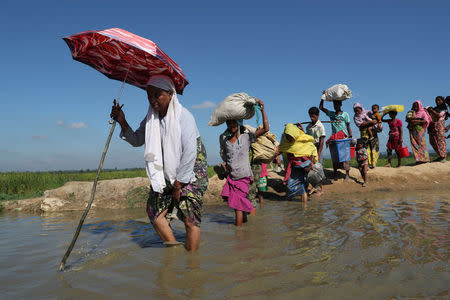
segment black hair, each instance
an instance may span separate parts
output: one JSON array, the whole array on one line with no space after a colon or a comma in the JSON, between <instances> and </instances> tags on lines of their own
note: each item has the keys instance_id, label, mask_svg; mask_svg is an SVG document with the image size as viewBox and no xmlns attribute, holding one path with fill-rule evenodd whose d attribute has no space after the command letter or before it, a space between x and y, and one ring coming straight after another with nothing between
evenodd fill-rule
<instances>
[{"instance_id":1,"label":"black hair","mask_svg":"<svg viewBox=\"0 0 450 300\"><path fill-rule=\"evenodd\" d=\"M366 139L363 138L359 138L358 140L357 138L357 143L355 144L362 144L364 147L366 142Z\"/></svg>"},{"instance_id":2,"label":"black hair","mask_svg":"<svg viewBox=\"0 0 450 300\"><path fill-rule=\"evenodd\" d=\"M448 96L445 98L445 102L448 103L446 104L450 106L450 96Z\"/></svg>"},{"instance_id":3,"label":"black hair","mask_svg":"<svg viewBox=\"0 0 450 300\"><path fill-rule=\"evenodd\" d=\"M391 113L395 115L393 116L397 116L397 111L389 111L388 114L392 114Z\"/></svg>"},{"instance_id":4,"label":"black hair","mask_svg":"<svg viewBox=\"0 0 450 300\"><path fill-rule=\"evenodd\" d=\"M375 107L377 107L379 109L380 108L378 104L374 104L373 103L372 108Z\"/></svg>"},{"instance_id":5,"label":"black hair","mask_svg":"<svg viewBox=\"0 0 450 300\"><path fill-rule=\"evenodd\" d=\"M335 107L336 112L342 111L342 101L337 100L333 100L333 106L336 105L340 106L339 107L339 111L338 109L337 111Z\"/></svg>"},{"instance_id":6,"label":"black hair","mask_svg":"<svg viewBox=\"0 0 450 300\"><path fill-rule=\"evenodd\" d=\"M439 98L440 99L444 102L443 103L434 107L434 111L435 110L439 112L443 111L447 111L447 107L445 103L444 97L442 96L437 96L435 99L436 102Z\"/></svg>"},{"instance_id":7,"label":"black hair","mask_svg":"<svg viewBox=\"0 0 450 300\"><path fill-rule=\"evenodd\" d=\"M310 109L309 107L308 114L311 115L319 115L319 109L316 107L311 107Z\"/></svg>"}]
</instances>

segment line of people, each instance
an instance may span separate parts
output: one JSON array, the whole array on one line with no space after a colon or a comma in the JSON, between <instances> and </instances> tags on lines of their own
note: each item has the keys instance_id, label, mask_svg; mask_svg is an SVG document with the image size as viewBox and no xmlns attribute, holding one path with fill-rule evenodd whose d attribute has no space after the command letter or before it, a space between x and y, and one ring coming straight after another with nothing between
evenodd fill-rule
<instances>
[{"instance_id":1,"label":"line of people","mask_svg":"<svg viewBox=\"0 0 450 300\"><path fill-rule=\"evenodd\" d=\"M186 234L186 250L197 251L200 241L200 226L202 214L203 196L208 186L207 165L207 154L202 142L195 120L191 113L179 103L174 83L170 77L163 75L155 75L150 78L146 88L149 105L146 116L135 131L130 127L120 104L114 100L110 115L121 127L120 137L136 148L145 144L144 156L147 174L151 183L146 211L157 233L167 246L178 245L169 222L169 218L176 217L185 224ZM311 121L305 133L301 124L287 124L278 150L282 154L287 165L285 180L289 197L300 195L303 201L307 200L308 183L307 176L316 173L314 189L320 191L320 181L324 178L323 169L317 168L322 160L324 147L326 134L324 127L319 120L319 108L329 117L334 138L352 138L349 115L342 110L342 101L333 101L334 110L326 109L322 100L319 106L308 109ZM269 123L262 100L257 100L263 116L263 126L253 131L243 128L241 120L228 120L226 130L220 137L221 156L225 163L229 174L221 194L235 211L236 225L241 226L246 220L247 214L255 214L257 197L263 205L264 178L267 174L266 166L250 157L251 144L260 136L269 131ZM416 101L405 119L408 123L413 151L418 162L429 161L424 132L428 128L431 143L442 160L446 155L445 132L445 120L448 116L443 97L438 97L434 108L424 109L420 101ZM395 152L402 143L401 121L397 120L394 113L389 114L390 120L379 119L378 106L373 106L370 114L367 119L362 105L354 105L355 121L360 130L361 138L356 152L361 174L367 173L366 166L375 168L379 153L379 144L377 134L382 122L388 122L391 129L388 148ZM343 168L346 172L345 180L349 179L350 166L348 161L340 162L333 161L335 180L338 168ZM446 97L447 106L450 98Z\"/></svg>"},{"instance_id":2,"label":"line of people","mask_svg":"<svg viewBox=\"0 0 450 300\"><path fill-rule=\"evenodd\" d=\"M326 177L317 174L323 171L322 166L324 146L334 140L353 139L349 114L342 110L343 101L333 101L333 111L325 108L323 99L318 107L311 107L308 111L311 121L304 131L301 123L292 123L286 124L278 151L283 156L286 167L284 181L286 188L286 198L292 198L299 195L304 203L312 192L322 194L322 186L321 181ZM227 121L227 130L220 137L221 156L228 171L228 177L222 192L222 196L229 206L235 210L236 216L236 225L241 226L246 220L246 214L255 215L256 203L257 183L268 174L266 170L261 174L261 162L251 160L251 145L258 137L269 130L269 123L264 109L262 109L264 126L255 132L251 132L242 124L242 120L235 120ZM393 151L397 154L398 162L397 167L401 166L401 150L403 146L403 122L397 118L397 111L393 110L380 112L380 107L376 104L372 105L371 111L367 111L360 103L355 103L353 107L354 115L353 119L360 132L360 137L356 142L355 156L362 179L362 187L366 186L368 169L376 167L380 152L378 135L383 129L383 122L389 125L389 137L386 147L388 163L386 167L391 167ZM429 160L424 133L427 127L430 135L430 141L438 156L437 160L445 160L447 154L445 136L445 119L449 116L443 97L436 97L436 107L424 108L420 100L415 101L406 117L410 134L411 146L417 163L421 163ZM343 169L345 173L344 181L349 181L350 161L333 160L333 179L338 180L338 169ZM330 120L332 134L329 139L325 141L326 136L325 127L319 119L320 111L324 112ZM312 172L317 175L320 180L312 182L309 178ZM263 198L259 189L258 197L263 205ZM256 100L263 106L262 100ZM447 97L447 104L449 104L450 97Z\"/></svg>"}]
</instances>

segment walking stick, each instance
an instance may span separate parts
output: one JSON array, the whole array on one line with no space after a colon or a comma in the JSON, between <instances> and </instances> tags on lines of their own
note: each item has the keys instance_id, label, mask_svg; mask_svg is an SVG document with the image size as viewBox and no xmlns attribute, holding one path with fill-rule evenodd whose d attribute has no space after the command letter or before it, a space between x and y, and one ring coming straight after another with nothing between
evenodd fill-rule
<instances>
[{"instance_id":1,"label":"walking stick","mask_svg":"<svg viewBox=\"0 0 450 300\"><path fill-rule=\"evenodd\" d=\"M59 267L59 271L62 271L64 269L66 261L70 254L73 248L78 237L83 224L86 217L89 211L95 195L97 183L103 166L103 164L110 142L112 136L116 125L116 121L112 121L112 124L108 138L102 154L95 179L93 185L89 202L81 218L72 241L63 258Z\"/></svg>"},{"instance_id":2,"label":"walking stick","mask_svg":"<svg viewBox=\"0 0 450 300\"><path fill-rule=\"evenodd\" d=\"M116 124L116 120L111 120L109 124L112 124L108 138L104 148L93 185L89 202L81 218L73 238L71 243L64 256L61 262L59 267L59 271L63 270L66 262L72 250L79 235L82 226L87 215L89 211L95 195L97 183L102 169L104 160L109 147L110 141L114 131ZM130 70L132 63L130 64L125 77L122 83L118 98L117 100L119 101L124 89L124 86Z\"/></svg>"}]
</instances>

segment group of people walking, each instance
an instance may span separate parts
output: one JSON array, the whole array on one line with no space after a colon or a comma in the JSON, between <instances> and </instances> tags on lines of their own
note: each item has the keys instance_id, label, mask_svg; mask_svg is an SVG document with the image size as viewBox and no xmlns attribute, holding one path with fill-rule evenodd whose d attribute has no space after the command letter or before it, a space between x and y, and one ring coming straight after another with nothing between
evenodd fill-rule
<instances>
[{"instance_id":1,"label":"group of people walking","mask_svg":"<svg viewBox=\"0 0 450 300\"><path fill-rule=\"evenodd\" d=\"M207 156L194 118L190 112L179 103L175 87L170 77L163 75L151 76L147 86L147 96L150 104L146 116L134 132L127 122L121 105L115 101L110 116L117 121L122 129L120 137L135 147L145 145L144 155L147 174L151 182L150 191L146 211L157 233L168 246L178 244L171 229L169 219L175 217L184 222L186 231L186 250L197 251L200 241L200 229L203 195L208 185L207 166ZM320 173L324 147L332 140L352 138L349 113L342 111L342 101L333 101L333 111L325 108L323 99L318 107L311 107L308 112L311 120L305 131L300 123L286 125L277 153L283 156L286 170L284 180L288 197L301 196L302 201L307 201L308 191L307 174ZM263 203L261 191L265 190L264 178L267 178L267 165L251 158L251 145L259 137L269 131L269 122L263 102L257 98L256 102L261 109L263 125L253 131L243 125L242 120L227 120L226 129L220 136L220 154L227 172L226 180L221 195L235 212L236 225L240 226L246 221L249 214L254 216L258 198ZM399 150L403 143L402 121L398 119L395 111L388 112L389 119L382 118L379 105L373 105L371 111L366 111L361 104L354 103L354 121L360 132L360 138L357 143L356 158L365 184L367 180L367 168L375 168L379 155L379 145L378 134L382 129L382 122L387 122L390 127L387 148L389 165L394 150L399 157L398 166L401 165ZM425 133L427 128L430 135L430 142L438 155L438 160L444 160L447 154L445 135L445 120L448 116L446 105L450 105L450 97L445 98L438 96L436 100L436 106L425 109L420 101L415 101L410 112L406 115L413 153L418 163L430 161L426 145ZM333 161L334 178L336 181L339 167L345 170L345 181L349 180L350 162ZM330 118L332 134L327 142L324 125L319 119L320 110ZM321 184L317 182L310 190L321 193Z\"/></svg>"}]
</instances>

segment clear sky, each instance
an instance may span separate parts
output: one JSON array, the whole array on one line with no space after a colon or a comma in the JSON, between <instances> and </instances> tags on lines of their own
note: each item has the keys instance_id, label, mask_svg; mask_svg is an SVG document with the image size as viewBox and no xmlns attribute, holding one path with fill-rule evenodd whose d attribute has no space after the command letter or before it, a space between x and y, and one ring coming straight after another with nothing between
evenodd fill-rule
<instances>
[{"instance_id":1,"label":"clear sky","mask_svg":"<svg viewBox=\"0 0 450 300\"><path fill-rule=\"evenodd\" d=\"M449 1L400 0L396 1L242 1L3 1L0 16L2 31L0 62L3 70L0 74L1 83L0 154L0 171L34 170L96 169L109 131L108 119L112 101L118 94L121 83L110 80L93 69L72 59L68 48L61 38L78 32L119 27L154 41L182 67L190 82L180 100L194 115L208 152L210 164L218 161L218 137L225 127L207 127L212 110L210 102L217 103L233 92L246 92L265 101L272 132L280 136L285 122L308 121L307 108L318 105L321 91L336 83L345 83L353 90L354 98L346 101L343 108L353 116L352 105L356 100L368 108L372 105L404 104L408 110L415 99L422 99L425 105L434 105L435 95L450 95L450 40ZM105 163L104 168L143 167L143 148L134 148L119 139L116 129ZM148 101L143 90L127 85L121 101L130 125L136 128L147 112ZM381 141L381 150L385 150L387 131L385 128ZM398 116L404 120L404 112ZM247 124L255 125L254 119ZM327 135L331 129L326 125Z\"/></svg>"}]
</instances>

